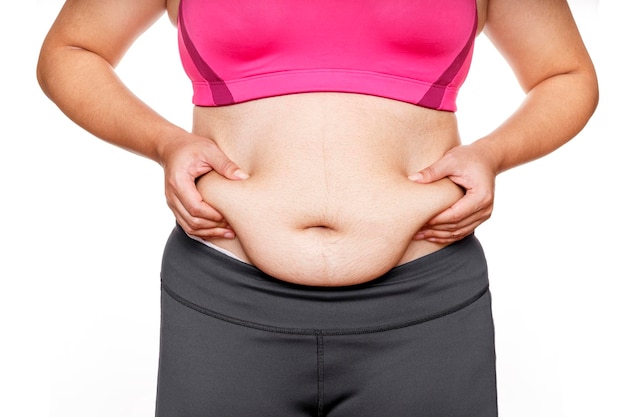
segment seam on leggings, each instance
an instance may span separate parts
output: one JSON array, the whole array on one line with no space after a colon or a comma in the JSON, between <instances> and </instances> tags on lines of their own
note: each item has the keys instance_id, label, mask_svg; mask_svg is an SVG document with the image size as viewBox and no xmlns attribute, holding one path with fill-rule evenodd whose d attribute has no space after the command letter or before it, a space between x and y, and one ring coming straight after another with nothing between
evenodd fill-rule
<instances>
[{"instance_id":1,"label":"seam on leggings","mask_svg":"<svg viewBox=\"0 0 626 417\"><path fill-rule=\"evenodd\" d=\"M318 417L324 417L324 337L319 330L316 336L317 348L317 365L318 399Z\"/></svg>"},{"instance_id":2,"label":"seam on leggings","mask_svg":"<svg viewBox=\"0 0 626 417\"><path fill-rule=\"evenodd\" d=\"M290 328L267 325L244 320L230 316L205 308L190 301L179 295L165 284L161 283L162 289L172 298L179 303L202 314L230 323L254 329L283 334L304 335L354 335L383 332L413 326L443 317L461 310L479 300L482 296L486 294L489 288L488 284L473 296L463 302L437 313L432 314L424 317L394 324L367 327L326 329L298 328Z\"/></svg>"}]
</instances>

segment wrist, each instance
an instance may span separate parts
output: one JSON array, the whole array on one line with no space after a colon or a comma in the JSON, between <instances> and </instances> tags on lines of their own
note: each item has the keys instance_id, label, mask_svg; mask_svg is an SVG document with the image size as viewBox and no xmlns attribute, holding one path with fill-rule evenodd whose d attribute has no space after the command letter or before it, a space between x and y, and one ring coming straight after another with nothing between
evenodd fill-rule
<instances>
[{"instance_id":1,"label":"wrist","mask_svg":"<svg viewBox=\"0 0 626 417\"><path fill-rule=\"evenodd\" d=\"M507 169L505 162L505 153L499 145L499 142L490 136L486 136L478 140L471 144L485 160L487 164L495 175L499 174Z\"/></svg>"},{"instance_id":2,"label":"wrist","mask_svg":"<svg viewBox=\"0 0 626 417\"><path fill-rule=\"evenodd\" d=\"M186 137L190 135L186 130L173 125L171 125L164 128L155 135L156 139L154 144L151 158L160 165L164 166L169 156L175 149L180 147L186 140Z\"/></svg>"}]
</instances>

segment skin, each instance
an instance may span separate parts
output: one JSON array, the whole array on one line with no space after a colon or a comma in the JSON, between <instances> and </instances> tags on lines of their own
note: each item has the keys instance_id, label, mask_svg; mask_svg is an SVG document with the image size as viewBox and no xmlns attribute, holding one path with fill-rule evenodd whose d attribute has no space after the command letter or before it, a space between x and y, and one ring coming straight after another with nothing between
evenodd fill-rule
<instances>
[{"instance_id":1,"label":"skin","mask_svg":"<svg viewBox=\"0 0 626 417\"><path fill-rule=\"evenodd\" d=\"M438 242L450 242L467 236L491 216L494 200L495 178L497 174L550 153L567 142L582 129L596 108L598 101L598 85L593 65L581 39L566 2L559 0L491 0L481 5L487 16L484 32L509 63L527 96L519 108L493 132L467 146L460 146L449 151L436 163L409 178L424 183L447 177L467 190L466 196L448 209L433 218L414 238Z\"/></svg>"},{"instance_id":2,"label":"skin","mask_svg":"<svg viewBox=\"0 0 626 417\"><path fill-rule=\"evenodd\" d=\"M134 40L166 11L175 24L178 1L155 0L67 0L42 46L37 75L42 89L68 117L93 134L113 144L156 161L164 168L166 199L179 224L190 234L203 238L235 238L234 233L221 214L202 198L195 185L196 179L212 171L232 181L246 180L248 174L227 157L212 139L188 132L172 124L156 113L130 92L116 76L114 69ZM445 244L464 238L490 217L493 209L495 178L501 172L548 154L570 140L584 127L597 105L598 89L595 72L565 0L478 0L479 25L509 63L527 96L518 109L494 131L470 144L452 148L431 165L407 176L411 181L428 184L447 177L466 190L465 197L432 218L413 239Z\"/></svg>"}]
</instances>

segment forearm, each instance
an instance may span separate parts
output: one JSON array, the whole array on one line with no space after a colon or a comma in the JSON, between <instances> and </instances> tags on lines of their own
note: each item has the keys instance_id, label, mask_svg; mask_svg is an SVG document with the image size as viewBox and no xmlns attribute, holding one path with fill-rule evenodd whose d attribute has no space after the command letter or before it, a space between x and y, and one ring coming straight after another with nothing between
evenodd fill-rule
<instances>
[{"instance_id":1,"label":"forearm","mask_svg":"<svg viewBox=\"0 0 626 417\"><path fill-rule=\"evenodd\" d=\"M42 50L37 73L40 84L43 90L58 107L73 121L96 136L108 142L161 163L162 147L177 136L183 134L182 130L167 121L135 96L118 78L112 66L99 55L84 49L68 46L51 46Z\"/></svg>"},{"instance_id":2,"label":"forearm","mask_svg":"<svg viewBox=\"0 0 626 417\"><path fill-rule=\"evenodd\" d=\"M586 124L596 108L598 97L597 83L592 69L584 72L556 75L541 82L529 91L524 101L515 113L494 131L476 142L476 146L489 155L496 173L499 173L548 154L564 144L577 135Z\"/></svg>"},{"instance_id":3,"label":"forearm","mask_svg":"<svg viewBox=\"0 0 626 417\"><path fill-rule=\"evenodd\" d=\"M489 0L485 33L509 64L526 94L526 98L517 111L493 132L475 143L477 148L492 159L494 172L498 173L546 155L572 139L585 125L596 108L598 97L598 88L595 70L566 1L562 0Z\"/></svg>"}]
</instances>

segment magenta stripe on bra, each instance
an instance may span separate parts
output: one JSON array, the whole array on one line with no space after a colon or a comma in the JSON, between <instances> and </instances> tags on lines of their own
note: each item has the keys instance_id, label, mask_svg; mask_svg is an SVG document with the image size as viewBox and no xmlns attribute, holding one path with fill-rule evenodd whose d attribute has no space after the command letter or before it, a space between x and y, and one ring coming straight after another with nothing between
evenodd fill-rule
<instances>
[{"instance_id":1,"label":"magenta stripe on bra","mask_svg":"<svg viewBox=\"0 0 626 417\"><path fill-rule=\"evenodd\" d=\"M215 106L234 104L233 96L225 83L204 60L199 53L188 34L184 21L182 10L181 7L179 14L179 24L182 37L187 50L194 64L204 79L209 82Z\"/></svg>"},{"instance_id":2,"label":"magenta stripe on bra","mask_svg":"<svg viewBox=\"0 0 626 417\"><path fill-rule=\"evenodd\" d=\"M425 107L438 109L440 107L446 87L450 84L457 75L471 50L476 33L477 27L477 22L478 18L476 13L474 21L474 27L470 36L465 45L461 51L446 70L442 74L439 78L430 88L417 104Z\"/></svg>"}]
</instances>

